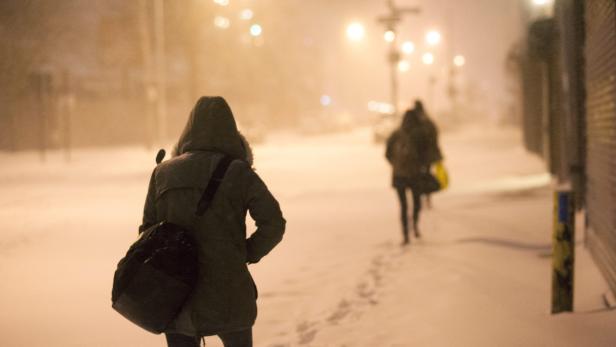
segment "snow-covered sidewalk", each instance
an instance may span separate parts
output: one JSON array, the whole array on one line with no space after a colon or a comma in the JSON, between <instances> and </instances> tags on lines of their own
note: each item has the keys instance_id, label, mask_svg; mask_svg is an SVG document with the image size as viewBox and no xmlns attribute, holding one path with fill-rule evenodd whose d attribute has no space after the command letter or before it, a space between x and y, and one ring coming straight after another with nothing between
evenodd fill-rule
<instances>
[{"instance_id":1,"label":"snow-covered sidewalk","mask_svg":"<svg viewBox=\"0 0 616 347\"><path fill-rule=\"evenodd\" d=\"M299 178L330 187L329 193L314 187L314 195L307 194L296 202L291 198L285 204L291 213L288 243L255 273L268 284L272 276L260 271L279 268L285 259L298 259L288 263L292 268L281 272L288 275L261 299L262 314L256 331L264 346L577 346L585 345L608 346L616 344L616 331L610 328L616 321L616 312L602 311L601 295L607 288L583 247L578 247L576 294L576 314L549 315L551 274L550 270L552 199L549 174L544 173L544 164L521 148L518 131L497 129L474 129L444 136L443 143L452 179L451 190L433 196L433 209L425 211L421 222L423 238L407 248L401 248L395 193L388 187L389 170L382 158L382 147L370 145L365 134L358 133L328 153L338 153L336 173L346 179L329 181L327 173ZM323 159L313 167L329 168L331 162ZM305 241L314 236L314 244Z\"/></svg>"},{"instance_id":2,"label":"snow-covered sidewalk","mask_svg":"<svg viewBox=\"0 0 616 347\"><path fill-rule=\"evenodd\" d=\"M401 237L395 193L389 186L389 168L383 158L383 147L372 143L367 128L352 133L305 138L283 135L255 148L257 170L279 199L289 225L285 239L273 253L251 268L260 291L258 319L254 329L256 346L274 347L293 346L616 346L616 311L601 311L601 293L607 289L581 244L577 250L576 313L550 316L550 250L552 207L550 181L541 162L521 149L518 131L486 128L444 134L442 141L452 181L451 189L433 196L433 207L422 214L422 238L407 248L400 247ZM110 309L110 286L115 265L135 237L154 154L138 149L78 151L72 164L65 166L52 156L46 165L39 164L35 154L1 155L0 178L0 222L3 232L0 242L0 341L3 346L164 346L164 339L136 328ZM210 338L207 346L221 346L217 338Z\"/></svg>"}]
</instances>

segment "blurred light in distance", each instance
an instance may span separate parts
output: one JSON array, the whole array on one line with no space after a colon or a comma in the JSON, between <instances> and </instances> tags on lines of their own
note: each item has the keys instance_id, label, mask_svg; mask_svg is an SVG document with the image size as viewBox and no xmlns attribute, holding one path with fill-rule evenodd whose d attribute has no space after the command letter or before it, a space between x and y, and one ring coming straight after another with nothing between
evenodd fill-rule
<instances>
[{"instance_id":1,"label":"blurred light in distance","mask_svg":"<svg viewBox=\"0 0 616 347\"><path fill-rule=\"evenodd\" d=\"M413 42L409 41L405 41L402 45L402 52L408 55L413 53L415 49L415 46Z\"/></svg>"},{"instance_id":2,"label":"blurred light in distance","mask_svg":"<svg viewBox=\"0 0 616 347\"><path fill-rule=\"evenodd\" d=\"M352 22L347 28L346 33L349 40L357 42L362 40L364 38L365 34L365 29L363 25L361 23L357 22Z\"/></svg>"},{"instance_id":3,"label":"blurred light in distance","mask_svg":"<svg viewBox=\"0 0 616 347\"><path fill-rule=\"evenodd\" d=\"M547 5L550 1L551 0L533 0L533 4L539 6L543 6Z\"/></svg>"},{"instance_id":4,"label":"blurred light in distance","mask_svg":"<svg viewBox=\"0 0 616 347\"><path fill-rule=\"evenodd\" d=\"M410 67L410 63L409 62L405 60L402 60L398 62L398 67L399 71L404 72L405 72L409 71Z\"/></svg>"},{"instance_id":5,"label":"blurred light in distance","mask_svg":"<svg viewBox=\"0 0 616 347\"><path fill-rule=\"evenodd\" d=\"M441 35L438 31L434 30L430 30L426 35L425 39L428 44L433 46L439 44L441 40Z\"/></svg>"},{"instance_id":6,"label":"blurred light in distance","mask_svg":"<svg viewBox=\"0 0 616 347\"><path fill-rule=\"evenodd\" d=\"M253 24L250 28L250 33L253 37L257 37L261 35L262 33L262 27L258 24Z\"/></svg>"},{"instance_id":7,"label":"blurred light in distance","mask_svg":"<svg viewBox=\"0 0 616 347\"><path fill-rule=\"evenodd\" d=\"M250 9L243 9L240 14L240 18L243 20L249 20L253 18L254 14L252 10Z\"/></svg>"},{"instance_id":8,"label":"blurred light in distance","mask_svg":"<svg viewBox=\"0 0 616 347\"><path fill-rule=\"evenodd\" d=\"M328 95L322 95L320 99L320 102L322 106L326 107L330 105L331 105L332 100L330 96Z\"/></svg>"},{"instance_id":9,"label":"blurred light in distance","mask_svg":"<svg viewBox=\"0 0 616 347\"><path fill-rule=\"evenodd\" d=\"M217 28L224 29L225 29L229 28L230 24L230 20L228 18L221 16L216 16L214 20L214 24Z\"/></svg>"},{"instance_id":10,"label":"blurred light in distance","mask_svg":"<svg viewBox=\"0 0 616 347\"><path fill-rule=\"evenodd\" d=\"M384 33L384 40L387 42L392 42L395 40L396 36L395 32L391 30L389 30Z\"/></svg>"},{"instance_id":11,"label":"blurred light in distance","mask_svg":"<svg viewBox=\"0 0 616 347\"><path fill-rule=\"evenodd\" d=\"M460 67L464 66L466 62L465 57L462 55L457 55L453 58L453 62L455 66Z\"/></svg>"},{"instance_id":12,"label":"blurred light in distance","mask_svg":"<svg viewBox=\"0 0 616 347\"><path fill-rule=\"evenodd\" d=\"M390 114L394 113L394 109L392 105L388 103L374 101L370 101L368 104L368 108L370 111L385 114Z\"/></svg>"},{"instance_id":13,"label":"blurred light in distance","mask_svg":"<svg viewBox=\"0 0 616 347\"><path fill-rule=\"evenodd\" d=\"M433 64L435 59L434 60L434 55L431 53L424 53L422 56L422 62L427 65L431 65Z\"/></svg>"},{"instance_id":14,"label":"blurred light in distance","mask_svg":"<svg viewBox=\"0 0 616 347\"><path fill-rule=\"evenodd\" d=\"M212 1L218 5L222 6L226 6L229 5L229 0L214 0Z\"/></svg>"}]
</instances>

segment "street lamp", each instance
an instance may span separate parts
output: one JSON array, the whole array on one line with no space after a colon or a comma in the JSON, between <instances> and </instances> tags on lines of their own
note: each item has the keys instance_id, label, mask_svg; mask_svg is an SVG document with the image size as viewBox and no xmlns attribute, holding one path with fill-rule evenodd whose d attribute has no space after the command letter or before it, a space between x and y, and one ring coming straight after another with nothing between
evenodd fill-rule
<instances>
[{"instance_id":1,"label":"street lamp","mask_svg":"<svg viewBox=\"0 0 616 347\"><path fill-rule=\"evenodd\" d=\"M387 31L384 36L385 40L389 43L388 47L389 51L387 56L390 69L390 80L391 86L390 90L391 94L391 104L393 108L393 114L397 115L398 99L398 80L397 73L399 68L400 54L395 44L396 37L395 30L396 28L402 20L403 16L409 14L418 14L421 10L416 7L411 8L399 7L395 5L394 0L387 0L387 6L389 11L386 15L377 17L377 21L384 25Z\"/></svg>"},{"instance_id":2,"label":"street lamp","mask_svg":"<svg viewBox=\"0 0 616 347\"><path fill-rule=\"evenodd\" d=\"M434 46L439 44L441 40L441 35L438 31L434 30L430 30L426 35L425 39L429 46Z\"/></svg>"},{"instance_id":3,"label":"street lamp","mask_svg":"<svg viewBox=\"0 0 616 347\"><path fill-rule=\"evenodd\" d=\"M320 104L324 107L330 106L332 102L332 98L328 95L322 95L320 99Z\"/></svg>"},{"instance_id":4,"label":"street lamp","mask_svg":"<svg viewBox=\"0 0 616 347\"><path fill-rule=\"evenodd\" d=\"M457 55L453 58L453 62L455 66L460 67L464 66L466 62L465 57L462 55Z\"/></svg>"},{"instance_id":5,"label":"street lamp","mask_svg":"<svg viewBox=\"0 0 616 347\"><path fill-rule=\"evenodd\" d=\"M225 29L229 28L230 24L230 20L227 18L223 16L216 16L214 20L214 24L217 28L224 29Z\"/></svg>"},{"instance_id":6,"label":"street lamp","mask_svg":"<svg viewBox=\"0 0 616 347\"><path fill-rule=\"evenodd\" d=\"M384 34L384 40L389 43L391 43L395 40L396 36L395 32L392 30L387 30Z\"/></svg>"},{"instance_id":7,"label":"street lamp","mask_svg":"<svg viewBox=\"0 0 616 347\"><path fill-rule=\"evenodd\" d=\"M536 14L540 17L549 17L553 16L553 6L554 0L532 0L532 4L535 8L536 10Z\"/></svg>"},{"instance_id":8,"label":"street lamp","mask_svg":"<svg viewBox=\"0 0 616 347\"><path fill-rule=\"evenodd\" d=\"M240 18L243 20L249 20L253 18L254 14L252 10L250 9L243 9L240 14Z\"/></svg>"},{"instance_id":9,"label":"street lamp","mask_svg":"<svg viewBox=\"0 0 616 347\"><path fill-rule=\"evenodd\" d=\"M426 65L431 65L433 64L435 59L433 54L428 52L422 55L422 62Z\"/></svg>"},{"instance_id":10,"label":"street lamp","mask_svg":"<svg viewBox=\"0 0 616 347\"><path fill-rule=\"evenodd\" d=\"M250 32L251 36L255 37L259 37L262 33L262 27L258 24L253 24L250 28Z\"/></svg>"},{"instance_id":11,"label":"street lamp","mask_svg":"<svg viewBox=\"0 0 616 347\"><path fill-rule=\"evenodd\" d=\"M398 63L398 70L401 72L406 72L410 70L410 64L408 61L404 60L400 60Z\"/></svg>"},{"instance_id":12,"label":"street lamp","mask_svg":"<svg viewBox=\"0 0 616 347\"><path fill-rule=\"evenodd\" d=\"M364 38L365 34L365 29L363 25L358 22L354 22L347 26L346 34L349 39L350 40L356 42L360 41Z\"/></svg>"},{"instance_id":13,"label":"street lamp","mask_svg":"<svg viewBox=\"0 0 616 347\"><path fill-rule=\"evenodd\" d=\"M401 50L402 48L403 53L404 53L407 55L409 55L413 53L415 49L415 46L413 42L409 41L405 41L402 45Z\"/></svg>"}]
</instances>

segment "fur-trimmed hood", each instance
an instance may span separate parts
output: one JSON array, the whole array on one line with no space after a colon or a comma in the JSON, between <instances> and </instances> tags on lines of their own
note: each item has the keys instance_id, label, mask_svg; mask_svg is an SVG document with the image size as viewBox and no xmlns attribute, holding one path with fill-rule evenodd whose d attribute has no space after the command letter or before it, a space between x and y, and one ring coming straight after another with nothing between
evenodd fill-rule
<instances>
[{"instance_id":1,"label":"fur-trimmed hood","mask_svg":"<svg viewBox=\"0 0 616 347\"><path fill-rule=\"evenodd\" d=\"M192 232L199 249L199 276L192 293L177 316L167 327L165 332L196 336L216 335L224 332L248 329L254 324L257 313L257 293L255 284L247 267L247 263L255 263L270 252L275 245L281 241L285 228L285 222L279 205L257 173L251 167L251 153L249 145L238 132L232 113L224 99L218 97L210 98L204 97L198 101L177 144L174 157L157 165L151 177L144 209L143 223L139 230L144 230L158 222L165 221L179 225ZM202 217L195 214L197 205L222 158L222 153L235 159L227 169L209 208ZM255 222L257 227L254 233L248 234L246 224L247 211Z\"/></svg>"},{"instance_id":2,"label":"fur-trimmed hood","mask_svg":"<svg viewBox=\"0 0 616 347\"><path fill-rule=\"evenodd\" d=\"M227 102L221 97L204 97L199 99L192 110L186 125L173 151L173 156L177 156L192 151L210 151L223 153L233 158L247 161L252 167L253 161L253 157L251 147L245 137L239 132L232 112Z\"/></svg>"}]
</instances>

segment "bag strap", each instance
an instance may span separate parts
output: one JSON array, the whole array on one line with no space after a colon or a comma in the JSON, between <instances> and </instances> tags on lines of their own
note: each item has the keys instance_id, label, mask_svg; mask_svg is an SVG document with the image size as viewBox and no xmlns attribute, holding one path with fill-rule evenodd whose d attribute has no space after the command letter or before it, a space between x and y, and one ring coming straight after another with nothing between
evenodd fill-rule
<instances>
[{"instance_id":1,"label":"bag strap","mask_svg":"<svg viewBox=\"0 0 616 347\"><path fill-rule=\"evenodd\" d=\"M209 207L219 187L223 180L225 174L228 168L233 160L230 156L224 155L217 165L199 201L195 214L198 216L203 216L203 215Z\"/></svg>"}]
</instances>

